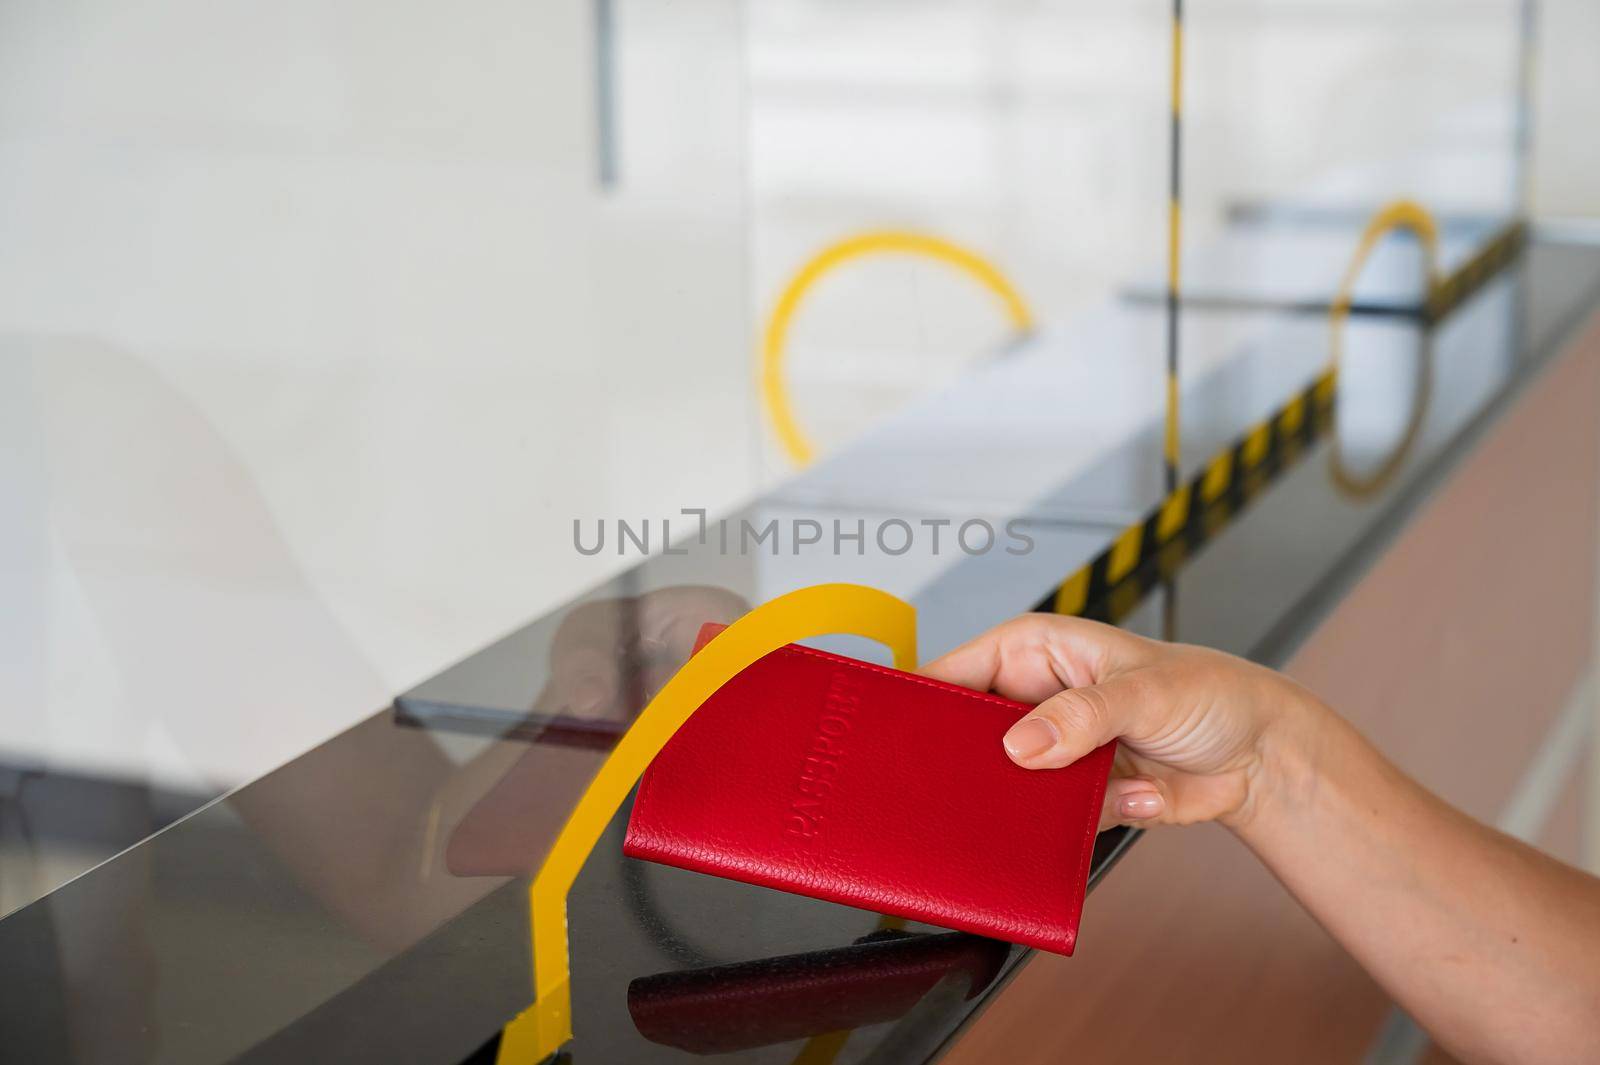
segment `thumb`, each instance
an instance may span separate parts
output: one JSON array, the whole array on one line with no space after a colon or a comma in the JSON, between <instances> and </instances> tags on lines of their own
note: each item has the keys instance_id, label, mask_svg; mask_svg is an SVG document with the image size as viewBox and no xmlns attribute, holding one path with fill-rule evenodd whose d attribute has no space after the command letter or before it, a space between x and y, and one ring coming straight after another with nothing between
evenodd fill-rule
<instances>
[{"instance_id":1,"label":"thumb","mask_svg":"<svg viewBox=\"0 0 1600 1065\"><path fill-rule=\"evenodd\" d=\"M1031 769L1061 768L1072 763L1126 732L1141 705L1132 684L1121 677L1102 684L1068 689L1050 697L1013 725L1003 739L1006 752L1016 764Z\"/></svg>"}]
</instances>

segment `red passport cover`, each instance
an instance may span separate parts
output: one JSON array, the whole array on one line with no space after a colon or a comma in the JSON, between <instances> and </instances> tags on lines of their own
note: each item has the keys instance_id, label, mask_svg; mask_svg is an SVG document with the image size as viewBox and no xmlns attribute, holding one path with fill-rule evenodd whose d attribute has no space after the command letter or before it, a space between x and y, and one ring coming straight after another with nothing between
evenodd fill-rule
<instances>
[{"instance_id":1,"label":"red passport cover","mask_svg":"<svg viewBox=\"0 0 1600 1065\"><path fill-rule=\"evenodd\" d=\"M1066 954L1073 951L1114 743L1106 745L1065 769L1032 772L1014 765L1003 752L1002 736L1031 706L924 677L791 644L749 666L704 703L666 744L642 777L623 846L626 855Z\"/></svg>"}]
</instances>

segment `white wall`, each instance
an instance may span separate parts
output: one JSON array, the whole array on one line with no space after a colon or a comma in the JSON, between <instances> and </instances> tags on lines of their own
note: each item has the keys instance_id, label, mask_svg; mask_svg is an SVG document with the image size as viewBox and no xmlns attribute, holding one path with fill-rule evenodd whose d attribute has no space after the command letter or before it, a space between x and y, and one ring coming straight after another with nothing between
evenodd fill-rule
<instances>
[{"instance_id":1,"label":"white wall","mask_svg":"<svg viewBox=\"0 0 1600 1065\"><path fill-rule=\"evenodd\" d=\"M1538 0L1538 41L1534 59L1538 119L1534 131L1536 160L1533 177L1534 206L1539 215L1600 218L1600 4L1592 0Z\"/></svg>"},{"instance_id":2,"label":"white wall","mask_svg":"<svg viewBox=\"0 0 1600 1065\"><path fill-rule=\"evenodd\" d=\"M727 505L753 488L743 221L744 145L739 11L734 0L619 3L620 181L611 193L597 187L593 6L586 0L457 4L41 0L0 4L0 364L4 604L0 680L0 754L172 778L253 776L385 703L390 695L602 577L618 563L571 550L572 518Z\"/></svg>"}]
</instances>

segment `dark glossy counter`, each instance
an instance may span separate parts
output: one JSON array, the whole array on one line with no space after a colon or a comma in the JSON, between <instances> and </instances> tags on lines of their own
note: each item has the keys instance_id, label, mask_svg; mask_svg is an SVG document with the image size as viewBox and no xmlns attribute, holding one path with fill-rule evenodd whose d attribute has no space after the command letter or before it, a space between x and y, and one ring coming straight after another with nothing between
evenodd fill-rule
<instances>
[{"instance_id":1,"label":"dark glossy counter","mask_svg":"<svg viewBox=\"0 0 1600 1065\"><path fill-rule=\"evenodd\" d=\"M1046 338L984 369L951 404L936 397L731 519L876 521L891 515L1017 523L1036 543L1026 556L792 550L734 556L688 542L682 555L655 556L578 602L522 629L398 699L395 705L0 921L0 1023L7 1061L229 1061L450 1062L494 1060L499 1029L531 1001L527 882L579 793L642 701L683 660L695 628L789 589L826 580L855 580L895 591L918 606L924 659L1037 602L1161 496L1158 423L1112 440L1091 463L1058 475L1050 456L1074 441L1071 420L1046 416L1069 383ZM621 858L622 811L586 865L569 899L576 1062L654 1062L706 1055L739 1062L924 1062L938 1059L982 1005L1005 999L1027 952L815 901ZM1388 308L1350 323L1347 343L1383 375L1432 359L1432 387L1391 424L1339 408L1344 445L1356 461L1376 461L1417 422L1396 477L1369 499L1343 496L1328 479L1325 439L1289 464L1177 573L1173 635L1282 665L1342 600L1431 494L1559 353L1600 292L1600 249L1539 243L1433 328ZM1185 452L1197 466L1306 382L1326 359L1325 318L1294 312L1270 314L1249 346L1186 383ZM1137 863L1103 876L1131 838L1119 833L1101 839L1098 892L1117 894L1138 877ZM1162 632L1163 592L1157 587L1121 619L1139 631ZM1129 299L1110 328L1138 333L1158 322L1159 310ZM1183 328L1204 334L1219 315L1264 313L1217 307L1186 313ZM995 407L1005 396L1027 396L1040 411ZM1089 908L1082 940L1094 943L1099 909Z\"/></svg>"}]
</instances>

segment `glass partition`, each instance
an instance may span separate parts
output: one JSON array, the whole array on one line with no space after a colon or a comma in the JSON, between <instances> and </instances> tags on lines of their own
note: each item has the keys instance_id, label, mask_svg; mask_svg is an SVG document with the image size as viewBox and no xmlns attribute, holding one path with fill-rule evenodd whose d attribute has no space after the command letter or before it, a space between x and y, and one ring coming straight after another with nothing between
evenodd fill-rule
<instances>
[{"instance_id":1,"label":"glass partition","mask_svg":"<svg viewBox=\"0 0 1600 1065\"><path fill-rule=\"evenodd\" d=\"M1305 376L1332 358L1330 311L1350 312L1350 375L1359 379L1368 373L1358 334L1374 319L1441 317L1429 291L1487 251L1498 268L1520 235L1513 228L1524 214L1527 51L1523 37L1527 3L1499 0L1446 9L1422 0L1397 3L1222 4L1191 1L1183 6L1185 85L1181 166L1184 331L1180 352L1186 376L1198 381L1220 360L1252 344L1271 347L1276 362L1299 359ZM1257 403L1238 407L1228 426L1235 435L1272 409ZM1403 395L1409 387L1393 380L1381 388Z\"/></svg>"},{"instance_id":2,"label":"glass partition","mask_svg":"<svg viewBox=\"0 0 1600 1065\"><path fill-rule=\"evenodd\" d=\"M779 476L883 429L895 413L939 391L959 398L969 378L990 373L996 358L1046 359L1059 366L1058 391L1034 398L1054 409L1051 451L1068 463L1096 449L1096 406L1076 371L1100 381L1136 381L1159 400L1163 339L1160 323L1144 309L1110 307L1113 292L1139 271L1164 268L1169 26L1166 5L1152 0L1113 4L1066 0L1037 3L938 2L833 4L806 0L752 6L749 22L754 303L765 327L782 316L797 279L804 284L800 307L786 323L780 373L786 403L811 453L801 457L769 419L763 437L768 471ZM944 492L914 470L921 499L985 495L944 470ZM1026 505L1026 494L988 500L1002 509Z\"/></svg>"},{"instance_id":3,"label":"glass partition","mask_svg":"<svg viewBox=\"0 0 1600 1065\"><path fill-rule=\"evenodd\" d=\"M573 519L732 503L757 482L748 353L743 18L733 0L657 4L620 0L459 10L288 3L258 10L163 0L133 10L114 3L10 9L0 47L0 278L0 568L5 584L0 763L21 771L36 805L53 786L83 797L34 818L34 834L74 840L71 859L0 901L8 909L226 788L252 779L385 705L394 694L627 564L573 551ZM91 824L101 781L131 791L114 825Z\"/></svg>"}]
</instances>

